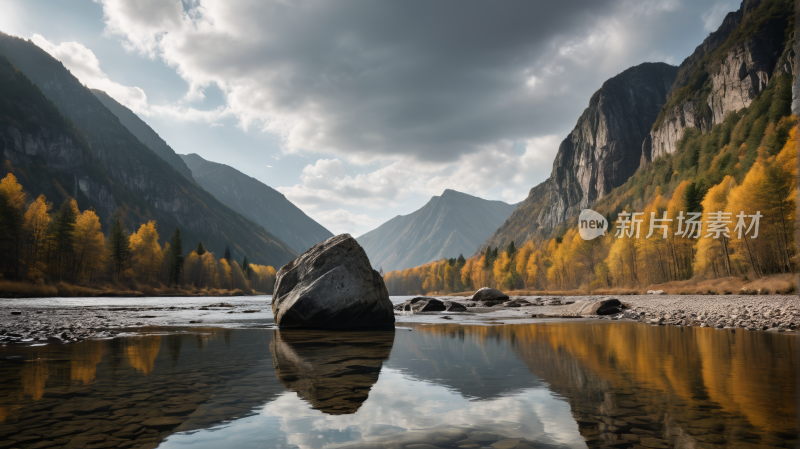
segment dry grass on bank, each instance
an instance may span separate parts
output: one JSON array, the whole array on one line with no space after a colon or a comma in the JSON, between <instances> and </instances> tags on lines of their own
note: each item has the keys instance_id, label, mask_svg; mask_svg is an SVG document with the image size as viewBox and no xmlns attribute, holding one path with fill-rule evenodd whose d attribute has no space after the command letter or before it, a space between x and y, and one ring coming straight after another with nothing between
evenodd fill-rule
<instances>
[{"instance_id":1,"label":"dry grass on bank","mask_svg":"<svg viewBox=\"0 0 800 449\"><path fill-rule=\"evenodd\" d=\"M0 297L21 298L54 297L113 297L174 296L226 296L243 296L247 294L239 289L229 290L225 289L199 288L192 286L183 286L179 288L169 287L161 285L157 286L108 284L96 286L86 286L70 284L62 282L56 285L37 284L18 281L0 280Z\"/></svg>"},{"instance_id":2,"label":"dry grass on bank","mask_svg":"<svg viewBox=\"0 0 800 449\"><path fill-rule=\"evenodd\" d=\"M797 274L773 275L751 280L746 278L728 277L719 279L674 281L660 284L652 284L645 287L633 288L608 288L592 290L582 289L559 291L520 290L503 291L510 296L575 296L598 295L643 295L650 291L662 290L665 294L682 295L693 295L702 294L717 295L740 294L797 294ZM473 295L475 290L455 293L431 293L437 295L469 297Z\"/></svg>"}]
</instances>

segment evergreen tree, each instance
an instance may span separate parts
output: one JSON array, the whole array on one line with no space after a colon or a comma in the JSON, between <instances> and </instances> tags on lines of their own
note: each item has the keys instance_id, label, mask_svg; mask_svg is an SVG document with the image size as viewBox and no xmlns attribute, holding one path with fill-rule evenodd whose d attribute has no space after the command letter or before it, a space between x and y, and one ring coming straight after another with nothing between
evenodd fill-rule
<instances>
[{"instance_id":1,"label":"evergreen tree","mask_svg":"<svg viewBox=\"0 0 800 449\"><path fill-rule=\"evenodd\" d=\"M196 252L198 256L201 256L206 253L206 251L201 241L200 243L199 241L198 246Z\"/></svg>"},{"instance_id":2,"label":"evergreen tree","mask_svg":"<svg viewBox=\"0 0 800 449\"><path fill-rule=\"evenodd\" d=\"M491 267L492 251L491 246L488 246L485 251L484 255L485 257L484 268L488 268Z\"/></svg>"},{"instance_id":3,"label":"evergreen tree","mask_svg":"<svg viewBox=\"0 0 800 449\"><path fill-rule=\"evenodd\" d=\"M380 271L379 273L382 278L384 277L384 271L382 267L380 267Z\"/></svg>"},{"instance_id":4,"label":"evergreen tree","mask_svg":"<svg viewBox=\"0 0 800 449\"><path fill-rule=\"evenodd\" d=\"M251 268L246 256L245 256L242 263L241 268L242 266L242 271L246 278L249 280L253 272L252 268Z\"/></svg>"},{"instance_id":5,"label":"evergreen tree","mask_svg":"<svg viewBox=\"0 0 800 449\"><path fill-rule=\"evenodd\" d=\"M179 283L184 260L182 253L182 243L179 228L176 227L171 239L170 250L170 267L169 282L174 285Z\"/></svg>"},{"instance_id":6,"label":"evergreen tree","mask_svg":"<svg viewBox=\"0 0 800 449\"><path fill-rule=\"evenodd\" d=\"M24 234L24 208L26 201L27 195L12 173L9 173L0 183L0 240L7 240L8 255L13 269L15 279L21 279L20 265L21 251ZM10 166L7 160L7 166Z\"/></svg>"},{"instance_id":7,"label":"evergreen tree","mask_svg":"<svg viewBox=\"0 0 800 449\"><path fill-rule=\"evenodd\" d=\"M460 254L457 260L457 265L461 266L465 265L466 261L466 260L463 255L464 254Z\"/></svg>"},{"instance_id":8,"label":"evergreen tree","mask_svg":"<svg viewBox=\"0 0 800 449\"><path fill-rule=\"evenodd\" d=\"M703 212L703 208L701 203L705 195L703 184L702 180L697 182L692 182L686 189L684 195L684 203L686 206L686 212Z\"/></svg>"},{"instance_id":9,"label":"evergreen tree","mask_svg":"<svg viewBox=\"0 0 800 449\"><path fill-rule=\"evenodd\" d=\"M513 240L507 245L506 250L506 251L509 255L509 257L513 256L515 254L516 250L515 245Z\"/></svg>"},{"instance_id":10,"label":"evergreen tree","mask_svg":"<svg viewBox=\"0 0 800 449\"><path fill-rule=\"evenodd\" d=\"M224 259L229 263L230 263L232 256L231 258L231 253L229 247L226 246L226 248L224 254Z\"/></svg>"},{"instance_id":11,"label":"evergreen tree","mask_svg":"<svg viewBox=\"0 0 800 449\"><path fill-rule=\"evenodd\" d=\"M109 253L113 263L113 267L118 280L124 268L128 263L130 256L130 241L129 236L125 231L122 223L120 214L115 212L112 218L112 224L109 237Z\"/></svg>"}]
</instances>

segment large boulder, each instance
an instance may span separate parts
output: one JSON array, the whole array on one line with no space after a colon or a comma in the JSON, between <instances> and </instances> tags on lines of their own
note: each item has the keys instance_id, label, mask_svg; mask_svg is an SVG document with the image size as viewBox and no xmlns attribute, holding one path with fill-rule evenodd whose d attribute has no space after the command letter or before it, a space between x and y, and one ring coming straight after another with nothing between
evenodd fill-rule
<instances>
[{"instance_id":1,"label":"large boulder","mask_svg":"<svg viewBox=\"0 0 800 449\"><path fill-rule=\"evenodd\" d=\"M318 243L298 257L281 268L277 274L272 301L272 309L276 325L282 328L296 327L342 329L348 328L393 326L395 320L387 289L380 274L373 269L363 248L348 234L342 234Z\"/></svg>"},{"instance_id":2,"label":"large boulder","mask_svg":"<svg viewBox=\"0 0 800 449\"><path fill-rule=\"evenodd\" d=\"M595 315L610 315L620 313L625 307L618 299L612 298L605 298L597 300L586 300L576 302L567 306L566 315L580 316Z\"/></svg>"},{"instance_id":3,"label":"large boulder","mask_svg":"<svg viewBox=\"0 0 800 449\"><path fill-rule=\"evenodd\" d=\"M482 301L488 303L495 303L504 302L509 300L509 296L496 289L485 287L479 290L473 295L472 300L475 301Z\"/></svg>"}]
</instances>

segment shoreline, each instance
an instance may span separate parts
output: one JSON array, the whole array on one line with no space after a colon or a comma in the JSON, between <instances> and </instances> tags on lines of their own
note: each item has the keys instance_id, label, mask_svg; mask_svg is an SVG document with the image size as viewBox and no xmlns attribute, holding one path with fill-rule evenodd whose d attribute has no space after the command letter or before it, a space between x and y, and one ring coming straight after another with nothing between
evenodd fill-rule
<instances>
[{"instance_id":1,"label":"shoreline","mask_svg":"<svg viewBox=\"0 0 800 449\"><path fill-rule=\"evenodd\" d=\"M482 308L465 297L441 296L437 298L467 305L467 312L450 312L396 313L396 324L401 327L403 323L480 325L526 324L555 319L615 320L634 321L652 325L672 325L774 332L800 333L800 297L793 295L637 295L623 296L533 297L512 296L508 302ZM59 301L45 299L23 298L8 306L0 318L0 345L73 343L95 338L110 338L139 329L159 327L244 327L275 328L269 300L264 297L227 297L212 303L212 297L176 296L174 302L152 301L148 305L137 300L117 303L115 299L103 304L82 303L72 298L63 298ZM620 300L626 307L620 313L602 316L595 315L577 316L568 310L568 304L583 300L598 301L611 298ZM193 298L210 298L206 302Z\"/></svg>"}]
</instances>

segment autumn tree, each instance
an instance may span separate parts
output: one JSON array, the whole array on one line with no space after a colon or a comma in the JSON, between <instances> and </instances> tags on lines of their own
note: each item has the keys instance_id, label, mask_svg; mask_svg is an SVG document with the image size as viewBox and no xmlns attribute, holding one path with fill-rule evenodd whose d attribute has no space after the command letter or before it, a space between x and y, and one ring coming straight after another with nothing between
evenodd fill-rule
<instances>
[{"instance_id":1,"label":"autumn tree","mask_svg":"<svg viewBox=\"0 0 800 449\"><path fill-rule=\"evenodd\" d=\"M45 195L41 195L29 205L24 217L25 231L31 243L30 251L28 256L31 262L31 271L35 272L31 278L35 278L40 277L42 271L39 267L39 255L46 239L46 233L51 221L50 212L51 206L46 200Z\"/></svg>"},{"instance_id":2,"label":"autumn tree","mask_svg":"<svg viewBox=\"0 0 800 449\"><path fill-rule=\"evenodd\" d=\"M90 209L85 211L77 218L74 230L73 242L74 248L75 260L73 268L72 278L76 280L84 273L88 273L91 281L92 275L104 266L106 257L104 236L101 230L100 220L94 211Z\"/></svg>"},{"instance_id":3,"label":"autumn tree","mask_svg":"<svg viewBox=\"0 0 800 449\"><path fill-rule=\"evenodd\" d=\"M157 229L156 222L151 220L147 223L140 226L139 230L130 236L130 242L131 264L134 271L139 280L145 284L149 283L156 278L161 269L163 258L163 252L159 244L159 236Z\"/></svg>"}]
</instances>

